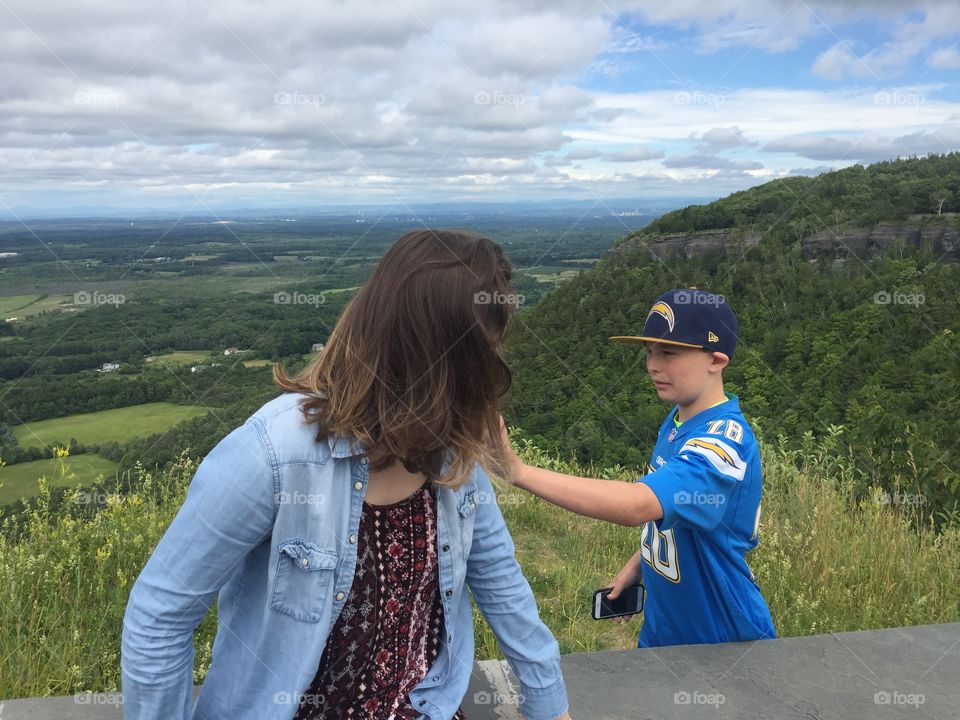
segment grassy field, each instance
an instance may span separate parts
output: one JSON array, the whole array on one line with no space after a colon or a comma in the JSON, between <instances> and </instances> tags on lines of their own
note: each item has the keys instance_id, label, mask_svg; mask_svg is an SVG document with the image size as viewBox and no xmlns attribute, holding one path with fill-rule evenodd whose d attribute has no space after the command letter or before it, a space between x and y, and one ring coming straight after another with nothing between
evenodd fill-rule
<instances>
[{"instance_id":1,"label":"grassy field","mask_svg":"<svg viewBox=\"0 0 960 720\"><path fill-rule=\"evenodd\" d=\"M46 476L50 488L80 485L92 485L101 474L106 478L112 478L118 465L96 454L83 454L63 459L67 471L64 475L60 473L61 460L55 458L22 463L0 467L0 506L13 503L22 498L35 496L39 492L38 479Z\"/></svg>"},{"instance_id":2,"label":"grassy field","mask_svg":"<svg viewBox=\"0 0 960 720\"><path fill-rule=\"evenodd\" d=\"M29 305L38 299L40 295L15 295L0 297L0 316L6 317L10 316L16 311Z\"/></svg>"},{"instance_id":3,"label":"grassy field","mask_svg":"<svg viewBox=\"0 0 960 720\"><path fill-rule=\"evenodd\" d=\"M516 273L530 276L538 282L543 283L555 283L564 280L576 277L580 270L574 269L564 266L537 266L533 267L519 269Z\"/></svg>"},{"instance_id":4,"label":"grassy field","mask_svg":"<svg viewBox=\"0 0 960 720\"><path fill-rule=\"evenodd\" d=\"M65 307L63 303L73 303L74 295L62 294L51 294L46 296L30 295L24 295L0 297L0 319L8 317L16 317L21 320L34 316L46 311L63 311ZM78 309L82 309L81 305Z\"/></svg>"},{"instance_id":5,"label":"grassy field","mask_svg":"<svg viewBox=\"0 0 960 720\"><path fill-rule=\"evenodd\" d=\"M165 431L175 423L205 414L209 409L202 406L187 406L164 402L156 402L107 410L27 423L12 428L18 443L23 447L44 447L55 444L67 445L72 437L82 444L95 444L111 440L121 443L136 437L142 437Z\"/></svg>"},{"instance_id":6,"label":"grassy field","mask_svg":"<svg viewBox=\"0 0 960 720\"><path fill-rule=\"evenodd\" d=\"M960 527L952 526L935 533L922 518L911 518L877 496L859 497L848 490L859 469L836 461L824 446L799 453L763 444L763 463L766 481L759 548L748 558L771 608L779 635L786 636L957 621L960 617ZM96 515L83 515L72 502L51 516L43 500L27 518L5 520L0 537L0 684L0 697L18 697L119 689L119 641L124 607L131 585L181 503L197 463L183 457L170 470L157 477L141 471L138 491L124 496L110 495ZM593 589L606 585L637 547L640 531L578 518L508 486L496 492L517 549L517 557L537 597L540 614L556 636L564 653L634 647L641 620L623 625L591 620L588 603ZM635 476L622 468L603 470L576 467L546 455L519 438L516 447L528 462L558 470L631 481ZM216 626L215 610L210 611L196 632L194 681L201 682L208 669ZM475 628L478 658L501 657L493 634L477 612Z\"/></svg>"},{"instance_id":7,"label":"grassy field","mask_svg":"<svg viewBox=\"0 0 960 720\"><path fill-rule=\"evenodd\" d=\"M189 364L189 365L211 361L212 357L210 350L188 350L186 351L178 351L156 356L158 361L168 362L178 364Z\"/></svg>"}]
</instances>

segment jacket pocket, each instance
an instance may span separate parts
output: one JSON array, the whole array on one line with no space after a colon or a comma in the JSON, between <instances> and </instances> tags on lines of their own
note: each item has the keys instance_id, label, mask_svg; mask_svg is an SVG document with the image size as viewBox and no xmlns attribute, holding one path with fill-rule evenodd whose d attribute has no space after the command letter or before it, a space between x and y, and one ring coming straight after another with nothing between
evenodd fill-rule
<instances>
[{"instance_id":1,"label":"jacket pocket","mask_svg":"<svg viewBox=\"0 0 960 720\"><path fill-rule=\"evenodd\" d=\"M475 513L477 505L477 493L476 489L470 489L463 494L458 505L458 512L461 518L467 518Z\"/></svg>"},{"instance_id":2,"label":"jacket pocket","mask_svg":"<svg viewBox=\"0 0 960 720\"><path fill-rule=\"evenodd\" d=\"M273 589L271 603L272 608L289 615L300 621L315 623L321 619L338 560L336 553L330 550L324 550L311 543L298 539L284 542L278 546L279 557Z\"/></svg>"},{"instance_id":3,"label":"jacket pocket","mask_svg":"<svg viewBox=\"0 0 960 720\"><path fill-rule=\"evenodd\" d=\"M457 505L457 515L464 561L468 558L472 545L475 526L477 505L477 492L475 488L471 488L464 492Z\"/></svg>"}]
</instances>

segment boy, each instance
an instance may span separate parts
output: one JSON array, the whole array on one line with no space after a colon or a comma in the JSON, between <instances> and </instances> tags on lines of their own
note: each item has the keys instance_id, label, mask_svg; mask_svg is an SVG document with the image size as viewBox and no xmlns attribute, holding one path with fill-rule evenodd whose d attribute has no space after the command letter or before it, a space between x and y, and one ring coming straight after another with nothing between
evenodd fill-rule
<instances>
[{"instance_id":1,"label":"boy","mask_svg":"<svg viewBox=\"0 0 960 720\"><path fill-rule=\"evenodd\" d=\"M646 588L644 620L637 647L754 640L776 637L770 612L744 556L758 544L761 490L759 447L751 429L741 413L737 396L723 391L722 372L729 362L737 342L738 321L723 297L692 288L669 291L660 296L647 315L641 336L611 336L612 341L643 343L647 349L647 368L660 399L675 404L659 430L648 474L635 483L580 478L525 465L513 454L509 481L544 499L581 515L630 526L643 525L640 548L616 576L610 598L641 579Z\"/></svg>"}]
</instances>

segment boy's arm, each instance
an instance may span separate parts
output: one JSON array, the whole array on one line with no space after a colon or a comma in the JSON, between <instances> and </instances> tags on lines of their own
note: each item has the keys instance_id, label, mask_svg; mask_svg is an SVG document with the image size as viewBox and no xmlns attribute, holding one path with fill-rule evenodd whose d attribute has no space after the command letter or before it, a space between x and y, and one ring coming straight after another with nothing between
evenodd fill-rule
<instances>
[{"instance_id":1,"label":"boy's arm","mask_svg":"<svg viewBox=\"0 0 960 720\"><path fill-rule=\"evenodd\" d=\"M581 515L622 525L637 526L651 520L657 520L663 517L663 511L659 500L650 488L641 482L634 483L578 477L535 467L524 464L515 453L509 440L505 424L501 417L501 437L509 465L509 476L506 480L554 504Z\"/></svg>"},{"instance_id":2,"label":"boy's arm","mask_svg":"<svg viewBox=\"0 0 960 720\"><path fill-rule=\"evenodd\" d=\"M630 483L620 481L594 479L568 475L526 465L518 461L518 465L511 465L511 482L547 501L581 515L626 526L638 526L650 520L657 520L663 517L663 511L659 500L652 490L642 482Z\"/></svg>"}]
</instances>

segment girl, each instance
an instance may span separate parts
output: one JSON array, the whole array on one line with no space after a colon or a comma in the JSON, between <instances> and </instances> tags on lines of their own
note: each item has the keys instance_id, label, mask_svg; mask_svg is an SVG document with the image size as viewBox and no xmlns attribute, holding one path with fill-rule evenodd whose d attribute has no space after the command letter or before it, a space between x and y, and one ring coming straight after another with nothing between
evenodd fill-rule
<instances>
[{"instance_id":1,"label":"girl","mask_svg":"<svg viewBox=\"0 0 960 720\"><path fill-rule=\"evenodd\" d=\"M533 595L515 559L513 543L494 499L489 476L505 469L496 401L510 386L510 373L501 356L501 344L512 309L509 263L495 242L468 232L423 230L405 234L390 249L343 312L319 358L294 378L277 368L273 379L286 393L269 402L228 435L202 460L183 505L131 590L124 620L121 663L126 719L281 720L418 718L436 720L465 717L460 707L473 667L473 628L468 586L521 684L520 711L531 720L569 718L557 642L539 618ZM192 700L193 633L217 594L219 623L210 668L195 704Z\"/></svg>"}]
</instances>

